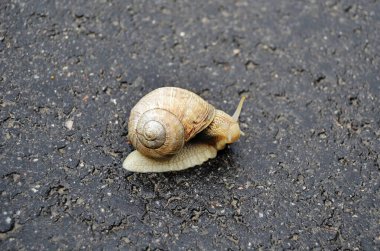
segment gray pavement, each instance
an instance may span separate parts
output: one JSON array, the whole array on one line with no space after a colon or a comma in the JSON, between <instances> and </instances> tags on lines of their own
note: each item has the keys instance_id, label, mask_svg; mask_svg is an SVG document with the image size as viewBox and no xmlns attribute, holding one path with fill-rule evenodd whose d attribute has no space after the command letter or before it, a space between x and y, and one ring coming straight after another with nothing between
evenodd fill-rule
<instances>
[{"instance_id":1,"label":"gray pavement","mask_svg":"<svg viewBox=\"0 0 380 251\"><path fill-rule=\"evenodd\" d=\"M281 249L372 250L380 247L380 174L380 1L359 1L269 0L247 1L19 1L13 0L0 2L0 250L75 250L79 249L100 250L126 249L197 250ZM122 160L134 149L127 143L127 121L131 107L146 93L160 86L179 86L193 91L220 109L232 114L242 94L248 97L241 116L241 126L246 135L238 142L219 152L217 158L195 168L176 173L152 174L134 174L121 169Z\"/></svg>"}]
</instances>

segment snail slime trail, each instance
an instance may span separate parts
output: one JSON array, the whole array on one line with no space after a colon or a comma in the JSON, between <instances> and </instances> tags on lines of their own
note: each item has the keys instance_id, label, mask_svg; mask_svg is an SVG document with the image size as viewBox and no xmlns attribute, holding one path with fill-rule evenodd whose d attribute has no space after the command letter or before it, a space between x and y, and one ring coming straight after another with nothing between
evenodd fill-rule
<instances>
[{"instance_id":1,"label":"snail slime trail","mask_svg":"<svg viewBox=\"0 0 380 251\"><path fill-rule=\"evenodd\" d=\"M163 172L183 170L201 164L209 159L216 157L217 151L223 149L226 145L237 141L242 133L239 126L238 121L245 97L241 99L233 117L224 112L216 109L210 104L194 93L187 90L175 87L163 87L152 91L146 95L132 108L128 124L128 139L136 150L129 154L123 163L123 168L129 171L136 172ZM202 135L204 140L190 141L198 134Z\"/></svg>"}]
</instances>

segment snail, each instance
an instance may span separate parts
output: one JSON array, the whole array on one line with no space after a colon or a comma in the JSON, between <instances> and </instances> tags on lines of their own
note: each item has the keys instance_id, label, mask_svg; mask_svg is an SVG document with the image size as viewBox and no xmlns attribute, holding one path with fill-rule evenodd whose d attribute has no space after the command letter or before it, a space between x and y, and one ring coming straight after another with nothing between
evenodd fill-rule
<instances>
[{"instance_id":1,"label":"snail","mask_svg":"<svg viewBox=\"0 0 380 251\"><path fill-rule=\"evenodd\" d=\"M216 109L210 104L194 93L187 90L175 87L163 87L154 90L142 98L138 102L132 109L130 115L128 125L128 140L134 146L136 150L129 154L123 163L123 168L133 172L163 172L183 170L201 164L209 159L216 157L217 151L225 148L226 144L230 144L238 140L242 133L238 124L238 120L245 97L242 97L236 110L233 117L224 112Z\"/></svg>"}]
</instances>

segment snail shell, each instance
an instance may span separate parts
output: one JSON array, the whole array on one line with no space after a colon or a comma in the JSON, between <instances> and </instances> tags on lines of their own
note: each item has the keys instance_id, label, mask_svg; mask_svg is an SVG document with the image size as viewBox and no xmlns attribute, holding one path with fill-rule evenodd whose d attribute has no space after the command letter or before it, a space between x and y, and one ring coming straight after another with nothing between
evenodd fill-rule
<instances>
[{"instance_id":1,"label":"snail shell","mask_svg":"<svg viewBox=\"0 0 380 251\"><path fill-rule=\"evenodd\" d=\"M155 90L149 93L145 96L132 108L129 120L128 129L128 139L137 150L130 153L123 163L123 168L135 172L157 172L176 171L186 169L193 166L201 164L207 160L216 156L218 150L223 149L226 145L234 142L239 139L241 132L237 121L240 113L244 98L242 98L236 111L232 117L220 110L217 110L211 105L197 95L187 90L174 87L163 87ZM192 140L196 135L199 135Z\"/></svg>"},{"instance_id":2,"label":"snail shell","mask_svg":"<svg viewBox=\"0 0 380 251\"><path fill-rule=\"evenodd\" d=\"M176 154L184 145L188 141L205 128L212 122L215 115L215 108L197 95L187 90L173 87L164 87L154 90L145 96L132 108L128 126L128 136L130 141L135 148L144 155L149 157L158 158L166 157Z\"/></svg>"}]
</instances>

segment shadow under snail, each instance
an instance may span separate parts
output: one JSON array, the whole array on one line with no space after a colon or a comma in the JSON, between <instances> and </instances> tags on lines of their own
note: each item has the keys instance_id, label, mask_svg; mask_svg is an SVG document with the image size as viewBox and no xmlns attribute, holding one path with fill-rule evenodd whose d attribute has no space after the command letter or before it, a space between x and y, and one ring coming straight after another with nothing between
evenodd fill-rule
<instances>
[{"instance_id":1,"label":"shadow under snail","mask_svg":"<svg viewBox=\"0 0 380 251\"><path fill-rule=\"evenodd\" d=\"M215 158L218 150L225 148L226 144L230 144L238 140L242 133L238 124L238 120L245 97L242 97L234 114L231 116L224 112L216 109L210 104L194 93L184 89L173 87L164 87L153 90L145 96L132 108L128 124L128 138L130 142L136 150L129 154L123 163L123 168L133 172L163 172L183 170L201 164L211 158Z\"/></svg>"}]
</instances>

